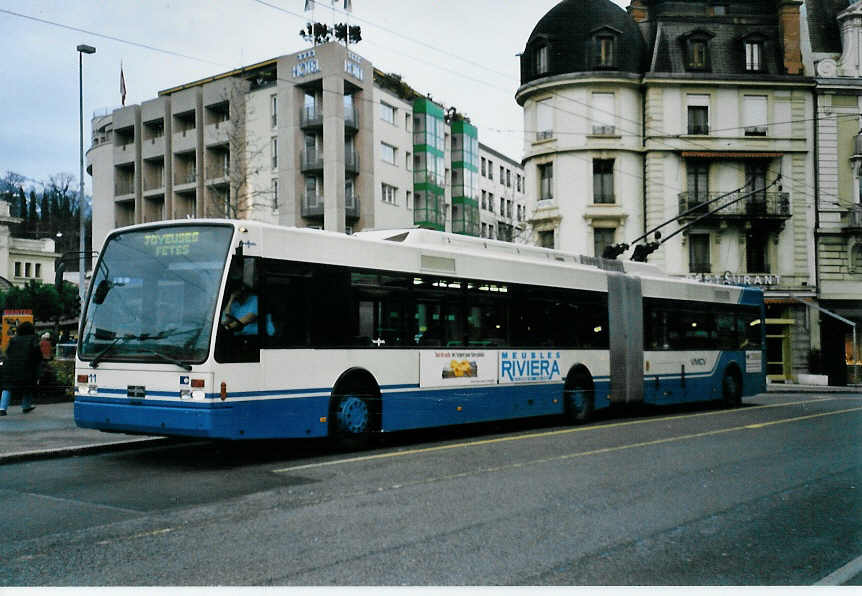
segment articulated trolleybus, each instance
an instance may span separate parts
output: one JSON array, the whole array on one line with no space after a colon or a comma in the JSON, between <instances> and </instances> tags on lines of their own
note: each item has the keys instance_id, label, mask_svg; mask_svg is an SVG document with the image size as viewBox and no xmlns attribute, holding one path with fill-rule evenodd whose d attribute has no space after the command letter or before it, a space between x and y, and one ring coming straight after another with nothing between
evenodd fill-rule
<instances>
[{"instance_id":1,"label":"articulated trolleybus","mask_svg":"<svg viewBox=\"0 0 862 596\"><path fill-rule=\"evenodd\" d=\"M75 420L79 426L115 432L231 439L333 437L349 440L380 432L558 414L574 423L587 421L596 409L621 404L723 400L730 408L765 388L762 290L670 278L649 264L603 260L551 250L418 229L363 232L352 236L243 221L187 220L133 226L116 230L108 236L92 279L80 329L76 368Z\"/></svg>"}]
</instances>

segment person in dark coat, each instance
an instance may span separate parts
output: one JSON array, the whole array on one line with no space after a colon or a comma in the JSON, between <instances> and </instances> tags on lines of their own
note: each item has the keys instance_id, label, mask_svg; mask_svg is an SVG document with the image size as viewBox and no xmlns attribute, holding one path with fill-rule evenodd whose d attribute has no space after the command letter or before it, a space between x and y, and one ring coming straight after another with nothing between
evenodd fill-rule
<instances>
[{"instance_id":1,"label":"person in dark coat","mask_svg":"<svg viewBox=\"0 0 862 596\"><path fill-rule=\"evenodd\" d=\"M27 413L33 410L32 399L40 369L42 360L42 353L32 324L27 321L18 326L16 335L12 337L7 348L2 377L3 381L3 390L0 396L0 416L5 415L12 396L20 397L23 413Z\"/></svg>"}]
</instances>

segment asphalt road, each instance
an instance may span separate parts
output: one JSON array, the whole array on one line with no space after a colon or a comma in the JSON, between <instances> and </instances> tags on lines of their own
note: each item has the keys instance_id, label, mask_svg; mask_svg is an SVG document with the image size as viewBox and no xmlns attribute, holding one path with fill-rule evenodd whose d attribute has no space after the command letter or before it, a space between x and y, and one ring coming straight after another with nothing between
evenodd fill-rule
<instances>
[{"instance_id":1,"label":"asphalt road","mask_svg":"<svg viewBox=\"0 0 862 596\"><path fill-rule=\"evenodd\" d=\"M331 585L811 585L859 559L862 549L862 395L760 395L736 411L711 408L660 409L629 416L606 417L584 427L565 427L552 420L393 435L377 448L355 453L336 452L322 442L270 442L236 447L205 443L4 465L0 471L0 586Z\"/></svg>"}]
</instances>

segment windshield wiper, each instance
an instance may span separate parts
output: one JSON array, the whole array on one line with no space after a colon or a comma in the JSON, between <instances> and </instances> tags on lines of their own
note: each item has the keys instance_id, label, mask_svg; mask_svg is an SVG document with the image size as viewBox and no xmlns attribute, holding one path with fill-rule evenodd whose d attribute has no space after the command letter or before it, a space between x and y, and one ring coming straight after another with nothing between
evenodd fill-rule
<instances>
[{"instance_id":1,"label":"windshield wiper","mask_svg":"<svg viewBox=\"0 0 862 596\"><path fill-rule=\"evenodd\" d=\"M170 357L160 352L153 350L148 350L148 352L156 356L162 360L176 365L188 371L192 371L192 366L184 361Z\"/></svg>"},{"instance_id":2,"label":"windshield wiper","mask_svg":"<svg viewBox=\"0 0 862 596\"><path fill-rule=\"evenodd\" d=\"M127 337L120 336L115 338L112 342L96 355L90 363L91 368L97 368L100 362L118 343L127 339Z\"/></svg>"}]
</instances>

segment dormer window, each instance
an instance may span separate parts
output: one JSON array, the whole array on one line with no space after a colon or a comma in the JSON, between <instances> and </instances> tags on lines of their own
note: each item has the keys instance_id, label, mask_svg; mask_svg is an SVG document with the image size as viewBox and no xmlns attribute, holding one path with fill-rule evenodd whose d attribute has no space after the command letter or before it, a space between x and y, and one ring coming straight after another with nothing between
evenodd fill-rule
<instances>
[{"instance_id":1,"label":"dormer window","mask_svg":"<svg viewBox=\"0 0 862 596\"><path fill-rule=\"evenodd\" d=\"M713 35L712 33L703 30L699 30L682 37L685 53L685 65L687 70L692 71L710 71L709 42Z\"/></svg>"},{"instance_id":2,"label":"dormer window","mask_svg":"<svg viewBox=\"0 0 862 596\"><path fill-rule=\"evenodd\" d=\"M759 33L754 33L742 37L741 41L743 49L743 68L745 73L758 73L766 71L764 59L765 53L765 36Z\"/></svg>"},{"instance_id":3,"label":"dormer window","mask_svg":"<svg viewBox=\"0 0 862 596\"><path fill-rule=\"evenodd\" d=\"M618 49L617 45L620 32L615 29L608 27L603 27L593 31L592 44L592 67L595 69L614 69L618 67L618 62L617 57Z\"/></svg>"},{"instance_id":4,"label":"dormer window","mask_svg":"<svg viewBox=\"0 0 862 596\"><path fill-rule=\"evenodd\" d=\"M536 74L544 74L548 72L549 68L549 47L546 43L535 48L534 53L534 68Z\"/></svg>"}]
</instances>

